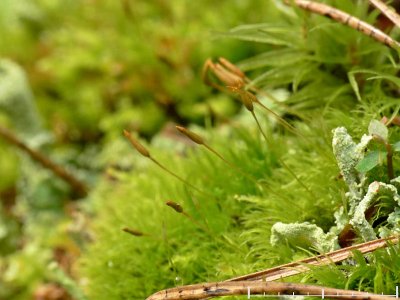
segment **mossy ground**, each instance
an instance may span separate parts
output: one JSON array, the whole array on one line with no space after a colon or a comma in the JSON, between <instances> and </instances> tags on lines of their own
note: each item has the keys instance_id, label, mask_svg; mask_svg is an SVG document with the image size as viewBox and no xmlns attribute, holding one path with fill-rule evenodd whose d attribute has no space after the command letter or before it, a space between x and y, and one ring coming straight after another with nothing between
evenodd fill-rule
<instances>
[{"instance_id":1,"label":"mossy ground","mask_svg":"<svg viewBox=\"0 0 400 300\"><path fill-rule=\"evenodd\" d=\"M105 178L91 199L100 207L95 213L94 242L82 260L83 272L88 280L87 292L94 299L121 299L143 298L158 290L178 285L209 281L216 281L262 269L310 255L307 251L292 248L287 245L272 247L270 243L271 226L276 222L308 222L318 225L326 231L334 224L333 213L341 206L346 206L347 187L341 179L331 145L332 129L339 126L345 126L356 140L367 131L370 120L398 113L396 89L399 83L394 77L397 69L395 53L353 30L296 9L278 8L282 16L281 22L250 25L236 28L224 35L244 40L264 43L267 52L238 64L245 70L252 72L253 81L249 84L269 93L284 88L288 91L283 108L278 105L273 108L296 128L297 134L290 133L260 109L256 111L270 142L264 141L249 114L219 129L201 132L209 138L209 143L227 159L256 178L256 183L228 167L220 160L203 149L194 148L176 141L154 142L151 150L156 158L210 196L203 196L175 179L124 146L117 156L129 161L129 172L113 171L114 179ZM306 275L297 276L291 280L313 282L341 288L350 288L379 292L391 292L400 270L397 257L398 247L393 247L364 258L356 256L355 263L317 268ZM348 1L335 1L335 6L373 23L377 15L368 13L367 5L357 5ZM191 217L187 218L164 204L169 200L179 203ZM120 230L126 226L145 232L144 236L134 237ZM271 98L259 91L262 100ZM392 136L399 135L396 128Z\"/></svg>"},{"instance_id":2,"label":"mossy ground","mask_svg":"<svg viewBox=\"0 0 400 300\"><path fill-rule=\"evenodd\" d=\"M301 10L285 6L279 1L264 2L242 17L250 18L256 12L266 11L263 24L243 25L216 35L229 38L222 50L211 50L212 41L199 33L198 25L170 27L176 19L185 21L191 10L209 26L218 27L227 12L234 19L243 15L238 1L232 8L230 1L214 6L225 15L203 13L196 2L182 8L177 0L172 6L152 6L152 2L142 2L143 13L154 16L141 23L134 20L142 16L130 15L129 8L113 2L101 1L109 10L94 11L92 5L80 10L76 2L52 6L47 0L37 0L44 5L43 15L31 13L34 30L25 33L23 22L17 22L17 43L31 45L40 32L44 34L33 63L11 42L2 55L12 54L30 70L40 109L46 119L46 126L52 127L57 140L80 144L64 159L91 170L88 181L95 182L98 169L107 166L102 179L97 182L86 203L82 205L92 217L91 241L84 249L77 278L90 299L143 299L158 290L178 285L222 280L307 256L315 249L297 249L284 244L272 246L270 242L271 228L275 222L311 222L327 231L334 223L333 213L346 202L347 187L341 179L331 146L332 129L343 125L356 140L367 131L369 120L399 114L398 53L352 29ZM297 276L289 280L312 282L329 286L392 293L394 285L399 283L400 265L398 257L398 246L364 257L358 254L350 263L313 269L310 273ZM239 65L252 79L246 87L253 90L261 100L295 128L296 133L291 132L259 107L255 111L269 140L265 141L249 113L244 111L236 118L231 117L240 106L227 96L213 94L202 85L189 65L199 70L202 61L215 53L236 60L246 57ZM51 230L53 239L65 239L47 223L56 222L43 211L46 205L53 206L57 197L47 185L38 184L37 200L38 214L23 212L29 228L21 227L22 236L35 236L42 244L32 252L28 246L15 257L15 265L32 267L32 279L14 275L6 284L6 295L21 292L21 299L45 281L62 282L50 277L43 266L51 260L52 243L39 233ZM149 147L153 156L202 192L185 185L135 152L120 134L123 128L134 129L148 137L164 124L168 102L177 111L174 120L208 125L206 129L192 128L205 137L210 145L254 180L228 166L216 156L167 131L154 137ZM367 3L326 0L330 4L377 25L377 13L369 9ZM61 30L56 26L46 30L46 23L56 19L60 10L72 12L60 24L60 28L72 21L71 31ZM371 180L387 181L384 162L370 173ZM182 205L185 214L178 213L166 205L167 200ZM259 43L247 48L231 38ZM141 232L143 236L132 236L121 229L128 228ZM399 129L391 130L391 141L400 140ZM399 157L395 157L395 176L399 175ZM111 11L115 18L108 23L102 22ZM11 23L2 30L6 41L12 35L6 32ZM183 41L187 29L196 33ZM81 147L91 148L78 158ZM212 108L213 123L206 115ZM56 211L65 209L60 200ZM137 30L144 32L143 36L131 34ZM247 57L258 51L266 51L254 57ZM13 266L8 256L5 267ZM37 199L26 194L25 201ZM28 264L33 255L37 264ZM64 110L57 114L60 102ZM76 299L85 299L78 291ZM37 180L36 170L29 170ZM170 51L179 46L182 52ZM40 224L39 230L29 224ZM212 129L210 123L221 125ZM79 12L91 19L81 18Z\"/></svg>"},{"instance_id":3,"label":"mossy ground","mask_svg":"<svg viewBox=\"0 0 400 300\"><path fill-rule=\"evenodd\" d=\"M152 155L162 162L167 162L169 168L209 195L202 195L173 178L129 148L128 142L117 156L126 158L130 157L130 172L112 171L113 177L104 179L98 190L93 193L93 201L102 209L97 210L94 231L94 242L83 259L83 271L90 281L87 289L91 299L135 299L143 298L158 290L178 285L221 280L308 256L309 253L283 245L272 247L270 243L271 226L276 222L310 222L322 227L326 232L334 223L333 213L345 202L346 185L339 178L339 172L331 147L331 130L339 125L347 124L353 133L366 131L365 123L381 112L372 110L366 105L358 105L353 101L348 114L332 109L325 114L313 113L309 123L297 124L299 136L287 133L282 135L278 127L268 129L268 122L263 122L271 141L268 146L248 116L220 130L204 133L209 139L209 143L227 159L258 179L256 183L248 179L205 150L174 141L154 142L162 147L150 147ZM370 273L362 273L362 266L329 267L323 270L317 269L302 280L327 284L340 272L342 280L335 283L334 287L363 288L372 291L381 289L370 283L383 274L392 280L381 284L384 291L389 291L397 266L390 270L388 261L397 259L384 253L386 263L381 264L379 259L365 266ZM176 212L165 204L169 200L179 203L192 219ZM121 231L124 226L144 232L145 236L135 237ZM353 110L360 111L358 122L353 122ZM281 165L279 160L283 160L291 172ZM298 177L299 181L294 178L291 171ZM367 284L363 277L372 281Z\"/></svg>"}]
</instances>

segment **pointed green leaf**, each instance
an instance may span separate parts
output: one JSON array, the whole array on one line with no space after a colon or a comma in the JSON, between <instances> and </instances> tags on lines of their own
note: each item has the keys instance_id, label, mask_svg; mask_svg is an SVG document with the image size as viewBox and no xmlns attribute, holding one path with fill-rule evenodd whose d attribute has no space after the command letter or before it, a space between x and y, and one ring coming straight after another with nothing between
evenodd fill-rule
<instances>
[{"instance_id":1,"label":"pointed green leaf","mask_svg":"<svg viewBox=\"0 0 400 300\"><path fill-rule=\"evenodd\" d=\"M349 72L348 75L348 77L350 84L354 91L358 100L361 101L361 97L358 84L356 79L355 77L355 73L353 72Z\"/></svg>"},{"instance_id":2,"label":"pointed green leaf","mask_svg":"<svg viewBox=\"0 0 400 300\"><path fill-rule=\"evenodd\" d=\"M375 135L379 136L385 140L389 139L388 138L388 130L386 126L384 124L377 120L371 120L368 129L370 135Z\"/></svg>"},{"instance_id":3,"label":"pointed green leaf","mask_svg":"<svg viewBox=\"0 0 400 300\"><path fill-rule=\"evenodd\" d=\"M400 141L396 142L396 143L392 145L392 151L397 152L399 152L400 150Z\"/></svg>"},{"instance_id":4,"label":"pointed green leaf","mask_svg":"<svg viewBox=\"0 0 400 300\"><path fill-rule=\"evenodd\" d=\"M307 60L310 58L309 54L302 52L297 49L287 48L289 49L284 49L272 50L244 60L239 63L238 66L242 71L246 71L253 70L258 68L267 67L279 67L297 64L299 62Z\"/></svg>"},{"instance_id":5,"label":"pointed green leaf","mask_svg":"<svg viewBox=\"0 0 400 300\"><path fill-rule=\"evenodd\" d=\"M369 171L379 164L382 161L386 154L386 152L382 151L371 151L361 160L359 162L355 167L357 171L361 173L365 173Z\"/></svg>"}]
</instances>

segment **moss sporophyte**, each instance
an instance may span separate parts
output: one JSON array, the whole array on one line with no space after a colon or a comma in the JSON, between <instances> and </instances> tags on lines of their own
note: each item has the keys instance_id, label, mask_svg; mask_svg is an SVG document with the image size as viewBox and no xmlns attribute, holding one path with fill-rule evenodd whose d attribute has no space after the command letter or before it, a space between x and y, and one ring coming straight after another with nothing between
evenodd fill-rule
<instances>
[{"instance_id":1,"label":"moss sporophyte","mask_svg":"<svg viewBox=\"0 0 400 300\"><path fill-rule=\"evenodd\" d=\"M278 222L272 226L270 243L273 247L283 243L293 248L312 249L320 253L325 253L336 250L342 247L350 246L359 241L371 241L377 238L388 238L400 231L400 197L397 190L400 185L400 177L392 178L395 173L393 169L387 172L388 183L371 180L374 170L384 166L388 169L393 168L393 151L400 151L398 144L390 145L388 140L389 132L384 121L371 120L368 129L368 134L364 134L359 143L355 143L344 127L339 127L333 130L332 148L342 177L348 188L346 195L347 201L346 207L341 207L334 213L336 224L326 233L316 225L307 222L286 224ZM178 130L194 142L205 147L227 164L235 169L240 170L207 144L204 138L181 126L177 126ZM124 132L135 148L145 157L151 158L149 151L145 148L128 133ZM173 201L167 201L166 204L178 213L184 215L196 224L195 219L185 212L181 205ZM386 166L378 156L371 159L371 154L377 151L391 153L387 158ZM260 291L272 291L267 287L258 287ZM376 223L375 221L384 218L385 222ZM227 294L238 294L233 289ZM190 183L182 181L190 187L195 188ZM383 145L384 149L374 149L378 147ZM168 171L168 172L179 179L179 177ZM140 236L135 230L134 235ZM344 256L339 259L344 259L349 256ZM151 296L155 299L165 299ZM209 294L208 296L221 294ZM123 230L130 232L127 228ZM162 165L157 162L158 166ZM190 290L194 291L195 287Z\"/></svg>"},{"instance_id":2,"label":"moss sporophyte","mask_svg":"<svg viewBox=\"0 0 400 300\"><path fill-rule=\"evenodd\" d=\"M394 295L400 284L400 190L399 44L394 37L399 36L400 19L393 8L400 9L400 1L383 1L309 0L185 1L139 1L133 10L130 1L98 1L98 7L58 4L37 0L34 5L10 4L18 1L0 1L2 42L1 55L12 57L30 71L28 77L13 61L0 60L0 117L0 186L14 185L9 196L0 189L0 261L0 299L42 298L60 285L76 300L94 300L144 299L150 295L151 300L200 299L222 296L265 294L299 296L315 295L323 298L386 299L381 293ZM200 34L204 27L223 28L233 22L243 24L226 32L214 32L215 37L227 37L216 51L205 51L211 44ZM203 70L203 82L222 93L204 88L194 74L204 58L218 54L239 62L235 64L223 57L206 60ZM78 273L72 265L69 254L82 257ZM21 44L34 46L34 61L29 61L29 54ZM36 103L28 83L29 77L37 94ZM21 173L7 178L19 163ZM59 8L69 19L56 18ZM259 24L245 24L249 20L255 20L257 12ZM197 18L204 20L203 25L191 22ZM85 200L70 203L71 196ZM237 39L253 42L244 46ZM144 142L140 137L152 138L150 143ZM8 144L22 152L18 156ZM179 125L165 124L167 119Z\"/></svg>"},{"instance_id":3,"label":"moss sporophyte","mask_svg":"<svg viewBox=\"0 0 400 300\"><path fill-rule=\"evenodd\" d=\"M175 128L193 143L174 135L172 143L161 136L155 137L149 149L129 132L124 133L141 157L132 155L132 173L120 175L121 181L98 192L98 199L117 198L111 207L118 207L112 215L101 210L99 240L109 241L92 246L89 268L93 282L91 294L105 298L102 293L115 298L140 294L143 298L163 288L178 286L155 294L148 299L201 299L217 296L265 293L284 293L289 291L304 295L314 292L325 297L324 287L344 288L351 292L339 291L339 298L351 297L354 290L371 292L357 296L375 298L371 293L391 293L399 280L398 234L400 229L399 186L399 129L394 126L398 121L398 89L400 85L395 55L396 42L381 31L353 16L318 1L284 1L293 7L278 5L278 11L286 17L278 25L273 23L239 26L224 35L267 44L266 52L235 65L223 58L207 61L202 75L206 84L237 97L243 109L237 119L227 121L213 130L181 125ZM357 5L351 1L341 1L337 6L375 24L376 13L365 3ZM267 285L268 281L279 280L297 274L293 280L321 285L318 290L311 286L283 282L279 285ZM125 283L119 292L112 288L102 288L110 283L111 278ZM141 242L115 232L115 223ZM327 16L334 21L302 11L302 9ZM108 268L103 277L97 275L106 264ZM378 7L382 7L380 1L369 1ZM246 74L252 71L255 79L248 78ZM118 246L118 251L110 248L109 243ZM382 115L392 116L378 121ZM204 281L210 283L187 285Z\"/></svg>"},{"instance_id":4,"label":"moss sporophyte","mask_svg":"<svg viewBox=\"0 0 400 300\"><path fill-rule=\"evenodd\" d=\"M293 275L308 270L308 266L293 271L286 268L308 264L322 265L331 262L338 262L349 258L352 250L356 249L365 253L388 245L385 240L375 240L378 238L386 238L389 242L397 243L399 239L392 236L400 232L400 197L397 192L400 187L400 177L393 178L387 177L388 183L372 180L374 169L381 167L388 167L393 164L387 162L385 166L378 159L371 162L368 155L375 146L384 144L384 148L387 149L389 132L385 124L373 119L368 126L368 134L364 134L359 143L355 143L344 127L339 127L333 130L332 148L342 177L348 188L346 195L347 200L347 207L341 207L334 213L336 224L326 233L316 225L307 222L286 224L278 222L273 225L271 231L271 245L276 247L283 243L295 249L299 248L312 250L324 254L318 259L310 259L231 279L232 283L211 283L166 290L155 294L147 299L189 299L189 295L198 295L192 299L200 299L211 296L234 295L246 294L247 288L251 287L253 293L270 293L279 292L291 287L292 283L287 284L277 287L273 284L256 283L256 284L243 281L258 278L268 281ZM183 127L177 129L199 145L205 145L204 139ZM173 201L167 201L166 204L178 213L184 215L193 221L192 217L185 212L181 205ZM298 285L295 292L300 295L308 295L315 287ZM340 250L340 247L345 247L360 241L368 242ZM352 231L351 240L348 233L345 238L343 231ZM346 299L346 291L340 291L342 299ZM375 221L383 218L387 221L376 223ZM203 289L206 285L210 287L208 293ZM397 146L393 147L396 151L400 150Z\"/></svg>"}]
</instances>

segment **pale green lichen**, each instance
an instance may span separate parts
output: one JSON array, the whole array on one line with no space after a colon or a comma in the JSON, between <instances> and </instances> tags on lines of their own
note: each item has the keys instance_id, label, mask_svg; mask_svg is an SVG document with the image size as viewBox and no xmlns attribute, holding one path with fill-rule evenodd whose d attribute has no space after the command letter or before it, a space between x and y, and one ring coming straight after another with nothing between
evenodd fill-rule
<instances>
[{"instance_id":1,"label":"pale green lichen","mask_svg":"<svg viewBox=\"0 0 400 300\"><path fill-rule=\"evenodd\" d=\"M392 179L389 184L376 181L369 184L367 175L356 170L356 165L364 158L364 154L368 145L373 137L365 134L357 145L344 127L338 127L333 132L333 139L332 146L339 168L344 180L348 187L348 192L346 196L348 200L348 205L340 207L334 214L336 226L332 227L328 233L324 233L322 229L313 224L307 223L297 223L285 224L278 222L272 227L271 244L276 245L284 242L293 248L299 247L308 249L312 248L322 252L337 249L338 245L337 237L341 231L347 224L351 224L361 238L366 241L376 239L377 235L376 230L371 226L372 221L366 218L366 212L375 205L379 206L383 201L387 201L394 211L388 215L387 224L377 229L380 237L385 237L390 235L394 232L400 232L400 207L400 197L398 193L400 186L400 177Z\"/></svg>"},{"instance_id":2,"label":"pale green lichen","mask_svg":"<svg viewBox=\"0 0 400 300\"><path fill-rule=\"evenodd\" d=\"M302 223L296 223L286 224L279 222L273 225L271 231L271 244L274 246L283 243L285 243L294 248L314 249L320 252L326 252L331 251L338 248L337 238L334 234L330 233L324 233L322 229L317 226L317 225L306 222Z\"/></svg>"},{"instance_id":3,"label":"pale green lichen","mask_svg":"<svg viewBox=\"0 0 400 300\"><path fill-rule=\"evenodd\" d=\"M338 235L341 231L349 222L349 215L343 206L341 206L338 210L334 212L334 214L335 222L336 226L332 227L330 231L330 232L334 233Z\"/></svg>"},{"instance_id":4,"label":"pale green lichen","mask_svg":"<svg viewBox=\"0 0 400 300\"><path fill-rule=\"evenodd\" d=\"M400 198L395 187L396 186L375 181L369 185L368 192L362 200L357 206L355 210L353 218L350 220L350 224L355 228L362 238L366 241L372 240L376 238L376 234L370 223L368 221L365 216L366 210L376 204L383 196L396 202L395 204L399 203Z\"/></svg>"},{"instance_id":5,"label":"pale green lichen","mask_svg":"<svg viewBox=\"0 0 400 300\"><path fill-rule=\"evenodd\" d=\"M0 60L0 111L4 111L10 119L17 133L29 142L34 138L36 138L43 134L42 124L26 77L22 68L16 64L9 60Z\"/></svg>"},{"instance_id":6,"label":"pale green lichen","mask_svg":"<svg viewBox=\"0 0 400 300\"><path fill-rule=\"evenodd\" d=\"M365 191L365 175L358 172L355 167L364 156L365 150L372 138L372 136L366 135L363 136L359 144L355 143L344 127L338 127L333 132L333 138L332 142L333 152L336 158L340 170L344 180L349 188L349 191L347 195L349 199L350 209L350 215L354 212L356 205L360 202Z\"/></svg>"}]
</instances>

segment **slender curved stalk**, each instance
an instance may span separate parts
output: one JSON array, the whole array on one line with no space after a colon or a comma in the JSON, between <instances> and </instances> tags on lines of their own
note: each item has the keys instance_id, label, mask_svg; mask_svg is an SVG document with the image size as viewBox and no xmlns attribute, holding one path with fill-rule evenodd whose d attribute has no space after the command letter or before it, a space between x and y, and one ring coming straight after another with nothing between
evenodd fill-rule
<instances>
[{"instance_id":1,"label":"slender curved stalk","mask_svg":"<svg viewBox=\"0 0 400 300\"><path fill-rule=\"evenodd\" d=\"M213 197L213 195L211 195L201 190L195 186L173 172L171 171L155 159L153 157L149 157L149 159L153 162L160 168L183 183L191 188L204 196L211 197Z\"/></svg>"}]
</instances>

